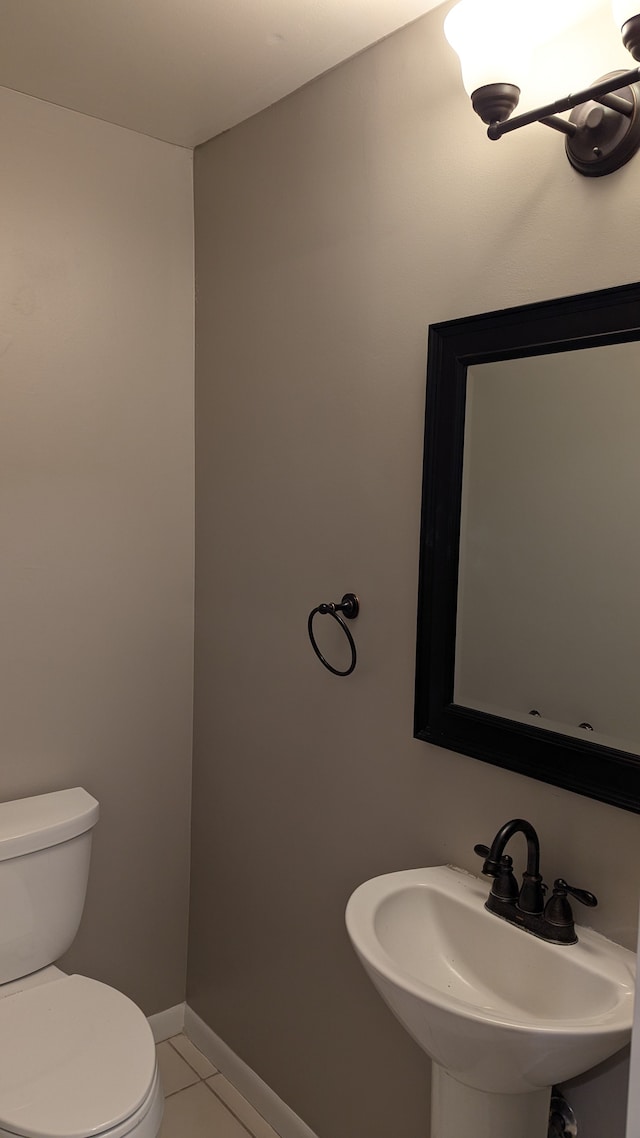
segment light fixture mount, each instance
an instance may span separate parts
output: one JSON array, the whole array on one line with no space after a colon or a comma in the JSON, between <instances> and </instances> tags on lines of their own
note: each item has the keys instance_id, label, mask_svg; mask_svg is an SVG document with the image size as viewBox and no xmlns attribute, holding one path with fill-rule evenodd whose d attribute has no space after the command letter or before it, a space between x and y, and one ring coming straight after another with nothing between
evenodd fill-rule
<instances>
[{"instance_id":1,"label":"light fixture mount","mask_svg":"<svg viewBox=\"0 0 640 1138\"><path fill-rule=\"evenodd\" d=\"M640 149L640 67L629 71L617 71L608 74L589 87L576 93L515 117L493 122L488 127L488 138L498 141L503 135L535 122L539 122L565 134L567 155L574 168L585 176L600 176L610 173L624 165ZM562 111L574 111L569 119L561 118Z\"/></svg>"},{"instance_id":2,"label":"light fixture mount","mask_svg":"<svg viewBox=\"0 0 640 1138\"><path fill-rule=\"evenodd\" d=\"M577 128L575 133L566 138L566 154L572 166L585 176L604 176L623 166L640 148L640 82L635 82L617 89L616 96L609 96L614 105L592 100L582 103L574 108L568 121ZM622 72L615 72L603 77L603 81L627 73Z\"/></svg>"}]
</instances>

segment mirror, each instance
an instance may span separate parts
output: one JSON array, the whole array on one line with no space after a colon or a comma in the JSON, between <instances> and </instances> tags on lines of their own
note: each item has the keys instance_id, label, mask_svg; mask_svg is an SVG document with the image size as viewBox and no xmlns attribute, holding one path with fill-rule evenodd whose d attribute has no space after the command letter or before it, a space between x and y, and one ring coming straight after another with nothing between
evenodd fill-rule
<instances>
[{"instance_id":1,"label":"mirror","mask_svg":"<svg viewBox=\"0 0 640 1138\"><path fill-rule=\"evenodd\" d=\"M432 325L429 340L416 681L415 736L640 813L640 706L636 663L640 658L640 528L636 501L640 491L640 284Z\"/></svg>"}]
</instances>

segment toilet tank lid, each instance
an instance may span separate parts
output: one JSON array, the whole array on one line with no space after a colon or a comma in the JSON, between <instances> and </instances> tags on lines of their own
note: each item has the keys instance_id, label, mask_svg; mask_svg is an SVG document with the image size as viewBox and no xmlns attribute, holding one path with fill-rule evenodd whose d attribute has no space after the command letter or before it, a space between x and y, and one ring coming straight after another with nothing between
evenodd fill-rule
<instances>
[{"instance_id":1,"label":"toilet tank lid","mask_svg":"<svg viewBox=\"0 0 640 1138\"><path fill-rule=\"evenodd\" d=\"M79 787L13 801L0 803L0 861L9 859L64 842L91 829L98 820L99 804L87 791Z\"/></svg>"}]
</instances>

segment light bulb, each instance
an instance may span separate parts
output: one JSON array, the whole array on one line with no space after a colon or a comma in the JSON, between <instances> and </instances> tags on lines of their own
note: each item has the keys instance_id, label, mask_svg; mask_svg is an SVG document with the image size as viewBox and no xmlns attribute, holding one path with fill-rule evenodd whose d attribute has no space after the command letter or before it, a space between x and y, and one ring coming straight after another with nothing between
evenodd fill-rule
<instances>
[{"instance_id":1,"label":"light bulb","mask_svg":"<svg viewBox=\"0 0 640 1138\"><path fill-rule=\"evenodd\" d=\"M529 5L523 0L461 0L446 16L444 27L446 38L459 56L464 87L469 95L483 86L496 83L508 83L520 88L529 67L532 45L532 22Z\"/></svg>"},{"instance_id":2,"label":"light bulb","mask_svg":"<svg viewBox=\"0 0 640 1138\"><path fill-rule=\"evenodd\" d=\"M612 0L612 9L614 20L619 30L630 20L636 16L640 15L640 0Z\"/></svg>"}]
</instances>

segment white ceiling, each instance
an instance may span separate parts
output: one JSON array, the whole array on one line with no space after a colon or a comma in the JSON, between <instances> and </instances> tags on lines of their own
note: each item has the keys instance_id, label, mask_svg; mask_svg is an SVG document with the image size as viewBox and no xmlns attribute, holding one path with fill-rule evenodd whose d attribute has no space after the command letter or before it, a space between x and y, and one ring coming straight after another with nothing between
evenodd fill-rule
<instances>
[{"instance_id":1,"label":"white ceiling","mask_svg":"<svg viewBox=\"0 0 640 1138\"><path fill-rule=\"evenodd\" d=\"M0 8L0 85L184 146L192 147L247 118L327 70L437 6L442 0L2 0Z\"/></svg>"}]
</instances>

